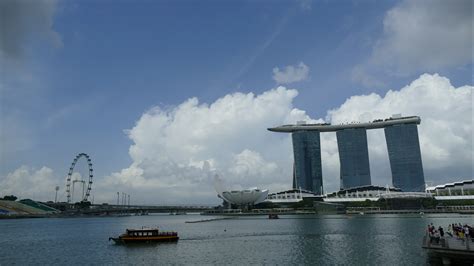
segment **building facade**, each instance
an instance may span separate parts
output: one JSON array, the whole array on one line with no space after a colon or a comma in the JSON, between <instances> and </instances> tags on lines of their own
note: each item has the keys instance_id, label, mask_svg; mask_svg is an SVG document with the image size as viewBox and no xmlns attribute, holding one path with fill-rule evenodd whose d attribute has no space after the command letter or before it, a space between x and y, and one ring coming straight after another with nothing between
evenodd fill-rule
<instances>
[{"instance_id":1,"label":"building facade","mask_svg":"<svg viewBox=\"0 0 474 266\"><path fill-rule=\"evenodd\" d=\"M439 185L434 187L430 187L426 188L426 191L433 194L437 196L457 196L474 195L474 180L464 180L464 181L449 183L443 185Z\"/></svg>"},{"instance_id":2,"label":"building facade","mask_svg":"<svg viewBox=\"0 0 474 266\"><path fill-rule=\"evenodd\" d=\"M309 191L319 195L323 194L322 171L320 141L320 133L317 131L297 131L292 133L294 160L294 172L293 185L295 189L301 189Z\"/></svg>"},{"instance_id":3,"label":"building facade","mask_svg":"<svg viewBox=\"0 0 474 266\"><path fill-rule=\"evenodd\" d=\"M393 186L399 188L405 192L421 192L425 191L425 183L419 141L418 133L416 124L398 124L385 127L384 129L388 152L392 176Z\"/></svg>"},{"instance_id":4,"label":"building facade","mask_svg":"<svg viewBox=\"0 0 474 266\"><path fill-rule=\"evenodd\" d=\"M293 188L302 188L319 194L323 193L322 182L320 139L320 132L336 132L338 143L339 157L341 166L340 173L341 189L371 185L370 167L368 154L367 137L366 131L370 129L384 129L389 156L392 176L392 185L400 189L404 192L423 192L425 188L423 171L417 127L421 122L421 118L417 116L411 116L403 117L399 114L384 119L377 119L370 122L347 122L339 124L321 123L314 123L308 124L303 121L299 121L295 124L290 124L269 128L267 129L273 132L292 133L294 159Z\"/></svg>"},{"instance_id":5,"label":"building facade","mask_svg":"<svg viewBox=\"0 0 474 266\"><path fill-rule=\"evenodd\" d=\"M340 189L346 189L356 187L367 186L371 185L371 181L369 161L366 128L354 128L341 130L336 132L340 164Z\"/></svg>"}]
</instances>

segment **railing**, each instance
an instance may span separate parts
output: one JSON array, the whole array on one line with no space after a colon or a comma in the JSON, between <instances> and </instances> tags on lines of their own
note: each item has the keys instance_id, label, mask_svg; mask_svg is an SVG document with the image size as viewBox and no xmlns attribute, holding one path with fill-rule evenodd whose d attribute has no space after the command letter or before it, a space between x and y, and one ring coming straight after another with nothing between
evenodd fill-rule
<instances>
[{"instance_id":1,"label":"railing","mask_svg":"<svg viewBox=\"0 0 474 266\"><path fill-rule=\"evenodd\" d=\"M474 210L474 205L466 205L462 206L437 206L436 209L441 210Z\"/></svg>"},{"instance_id":2,"label":"railing","mask_svg":"<svg viewBox=\"0 0 474 266\"><path fill-rule=\"evenodd\" d=\"M423 239L424 246L425 248L436 249L445 249L463 251L471 251L471 245L473 244L469 243L474 239L469 237L460 238L448 236L436 238L426 233Z\"/></svg>"}]
</instances>

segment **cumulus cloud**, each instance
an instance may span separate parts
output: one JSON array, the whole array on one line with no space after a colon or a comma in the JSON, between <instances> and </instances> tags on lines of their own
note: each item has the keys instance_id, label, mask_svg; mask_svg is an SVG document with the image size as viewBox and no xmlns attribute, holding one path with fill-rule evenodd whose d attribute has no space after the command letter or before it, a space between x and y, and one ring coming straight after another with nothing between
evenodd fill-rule
<instances>
[{"instance_id":1,"label":"cumulus cloud","mask_svg":"<svg viewBox=\"0 0 474 266\"><path fill-rule=\"evenodd\" d=\"M291 65L287 66L282 70L281 70L277 67L276 66L273 70L273 78L277 83L278 84L288 84L301 81L308 79L309 71L309 67L302 62L299 63L299 64L295 66Z\"/></svg>"},{"instance_id":2,"label":"cumulus cloud","mask_svg":"<svg viewBox=\"0 0 474 266\"><path fill-rule=\"evenodd\" d=\"M378 118L388 117L394 114L401 113L405 115L419 115L422 120L421 124L418 128L426 181L438 184L445 182L458 180L462 178L472 178L471 166L473 157L472 140L472 86L453 87L448 79L435 74L434 75L424 74L407 86L399 90L389 90L384 97L374 93L367 95L353 96L338 108L329 111L327 118L334 123L341 123L351 121L371 121ZM371 162L373 180L385 184L390 184L390 176L386 146L383 130L373 130L368 133L369 149L369 154Z\"/></svg>"},{"instance_id":3,"label":"cumulus cloud","mask_svg":"<svg viewBox=\"0 0 474 266\"><path fill-rule=\"evenodd\" d=\"M287 135L272 134L265 129L270 126L282 123L293 123L298 120L311 120L304 111L296 109L292 106L292 101L297 95L297 91L279 87L259 95L236 93L224 96L211 104L200 104L197 98L192 98L171 109L156 107L143 114L135 126L127 134L134 143L130 148L130 155L134 162L132 166L108 177L106 181L113 185L123 184L138 190L156 191L151 197L162 194L161 200L191 202L202 194L201 201L217 201L213 188L213 174L218 173L221 178L237 188L244 188L257 186L278 189L287 188L291 178L291 154L288 150L292 145Z\"/></svg>"},{"instance_id":4,"label":"cumulus cloud","mask_svg":"<svg viewBox=\"0 0 474 266\"><path fill-rule=\"evenodd\" d=\"M54 201L55 193L54 189L59 180L55 176L53 170L47 167L43 167L37 170L26 166L22 166L7 175L7 176L0 180L0 195L15 195L23 199L28 198L45 201L52 200Z\"/></svg>"},{"instance_id":5,"label":"cumulus cloud","mask_svg":"<svg viewBox=\"0 0 474 266\"><path fill-rule=\"evenodd\" d=\"M63 44L60 36L53 28L53 17L55 13L57 5L57 0L51 0L31 1L25 0L5 0L0 2L1 21L2 25L0 45L0 53L1 57L17 59L21 57L28 42L35 37L39 37L49 42L55 47L61 47Z\"/></svg>"},{"instance_id":6,"label":"cumulus cloud","mask_svg":"<svg viewBox=\"0 0 474 266\"><path fill-rule=\"evenodd\" d=\"M472 12L472 1L466 0L457 0L450 2L439 0L430 2L420 1L406 1L389 11L384 20L384 37L377 44L374 51L374 60L378 63L393 63L401 71L409 71L421 69L426 70L434 70L442 68L469 64L473 59L472 32L473 19Z\"/></svg>"},{"instance_id":7,"label":"cumulus cloud","mask_svg":"<svg viewBox=\"0 0 474 266\"><path fill-rule=\"evenodd\" d=\"M383 34L375 43L372 53L366 63L355 66L352 75L353 80L369 87L382 86L381 81L374 77L382 74L397 75L406 75L429 71L440 71L452 67L461 67L473 63L473 39L472 26L474 22L472 14L472 1L466 0L460 0L448 1L436 0L434 1L403 1L388 11L383 19Z\"/></svg>"},{"instance_id":8,"label":"cumulus cloud","mask_svg":"<svg viewBox=\"0 0 474 266\"><path fill-rule=\"evenodd\" d=\"M259 186L275 190L288 188L291 184L292 159L291 140L289 135L266 132L265 127L303 120L314 121L304 111L293 108L292 102L297 92L281 87L258 95L237 93L225 96L210 105L200 104L197 99L193 98L170 110L155 108L144 114L137 123L128 133L134 143L130 148L130 154L134 162L131 167L107 178L116 185L139 186L141 190L148 188L168 197L182 198L185 202L200 196L203 201L215 199L212 183L212 173L218 172L223 179L237 188ZM424 74L403 89L388 92L383 96L375 94L353 96L340 106L328 112L326 120L335 123L354 121L370 121L374 119L388 117L396 112L407 115L419 115L423 118L419 130L424 167L427 180L437 184L471 176L472 150L472 102L470 86L454 88L446 77ZM373 178L373 183L383 185L392 183L383 130L371 130L369 134L369 148ZM339 163L335 133L321 134L322 142L323 173L326 192L339 188Z\"/></svg>"},{"instance_id":9,"label":"cumulus cloud","mask_svg":"<svg viewBox=\"0 0 474 266\"><path fill-rule=\"evenodd\" d=\"M155 107L142 115L134 127L126 132L132 141L129 151L132 161L130 166L95 182L93 188L96 201L110 201L116 191L123 191L132 195L132 203L172 204L177 203L219 203L213 184L213 177L216 172L232 188L262 187L275 191L289 188L292 183L293 154L290 135L268 132L267 127L304 120L311 122L322 122L324 119L312 120L305 112L294 107L292 102L297 95L296 90L279 87L258 95L237 93L227 95L210 104L201 103L194 97L170 109ZM328 111L325 120L334 124L355 121L369 121L390 116L395 113L421 116L422 121L419 129L422 157L426 180L432 184L439 184L472 177L472 161L473 157L472 140L472 86L454 87L447 78L434 74L425 74L399 90L390 90L384 95L375 94L352 96L340 106ZM383 130L369 130L368 135L372 182L378 185L391 184L391 175ZM327 192L339 189L339 161L335 133L321 133L321 139L324 187ZM46 176L54 177L49 169L38 172L22 167L0 181L0 194L16 193L29 185L26 180L41 180ZM49 194L54 182L45 180L45 186L37 186L34 191L46 190L44 195Z\"/></svg>"}]
</instances>

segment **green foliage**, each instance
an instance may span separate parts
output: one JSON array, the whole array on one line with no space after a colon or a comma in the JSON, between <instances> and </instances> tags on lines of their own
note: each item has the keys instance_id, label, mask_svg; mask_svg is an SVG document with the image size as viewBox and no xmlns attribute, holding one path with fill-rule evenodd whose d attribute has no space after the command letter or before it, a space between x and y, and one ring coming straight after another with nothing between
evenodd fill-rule
<instances>
[{"instance_id":1,"label":"green foliage","mask_svg":"<svg viewBox=\"0 0 474 266\"><path fill-rule=\"evenodd\" d=\"M462 199L460 200L438 200L437 205L440 206L461 206L470 205L474 205L474 200L470 199Z\"/></svg>"},{"instance_id":2,"label":"green foliage","mask_svg":"<svg viewBox=\"0 0 474 266\"><path fill-rule=\"evenodd\" d=\"M438 201L436 199L432 198L425 198L421 200L421 206L422 204L423 208L430 209L435 209L438 204Z\"/></svg>"},{"instance_id":3,"label":"green foliage","mask_svg":"<svg viewBox=\"0 0 474 266\"><path fill-rule=\"evenodd\" d=\"M78 202L74 204L76 209L89 209L91 205L91 202L87 201L80 201L82 202Z\"/></svg>"},{"instance_id":4,"label":"green foliage","mask_svg":"<svg viewBox=\"0 0 474 266\"><path fill-rule=\"evenodd\" d=\"M256 209L269 209L275 208L279 207L275 204L271 202L262 202L257 204L253 207Z\"/></svg>"},{"instance_id":5,"label":"green foliage","mask_svg":"<svg viewBox=\"0 0 474 266\"><path fill-rule=\"evenodd\" d=\"M18 198L16 196L12 195L6 195L8 196L4 196L3 199L3 200L12 201L16 201Z\"/></svg>"}]
</instances>

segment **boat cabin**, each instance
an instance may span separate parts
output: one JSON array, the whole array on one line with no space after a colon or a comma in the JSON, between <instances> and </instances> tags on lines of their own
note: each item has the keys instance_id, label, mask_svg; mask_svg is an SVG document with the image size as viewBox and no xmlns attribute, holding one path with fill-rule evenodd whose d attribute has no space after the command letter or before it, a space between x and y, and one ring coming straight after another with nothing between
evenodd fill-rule
<instances>
[{"instance_id":1,"label":"boat cabin","mask_svg":"<svg viewBox=\"0 0 474 266\"><path fill-rule=\"evenodd\" d=\"M126 231L126 235L129 236L137 237L144 236L158 236L159 234L159 230L157 229L137 229L139 230L131 229L127 229Z\"/></svg>"}]
</instances>

